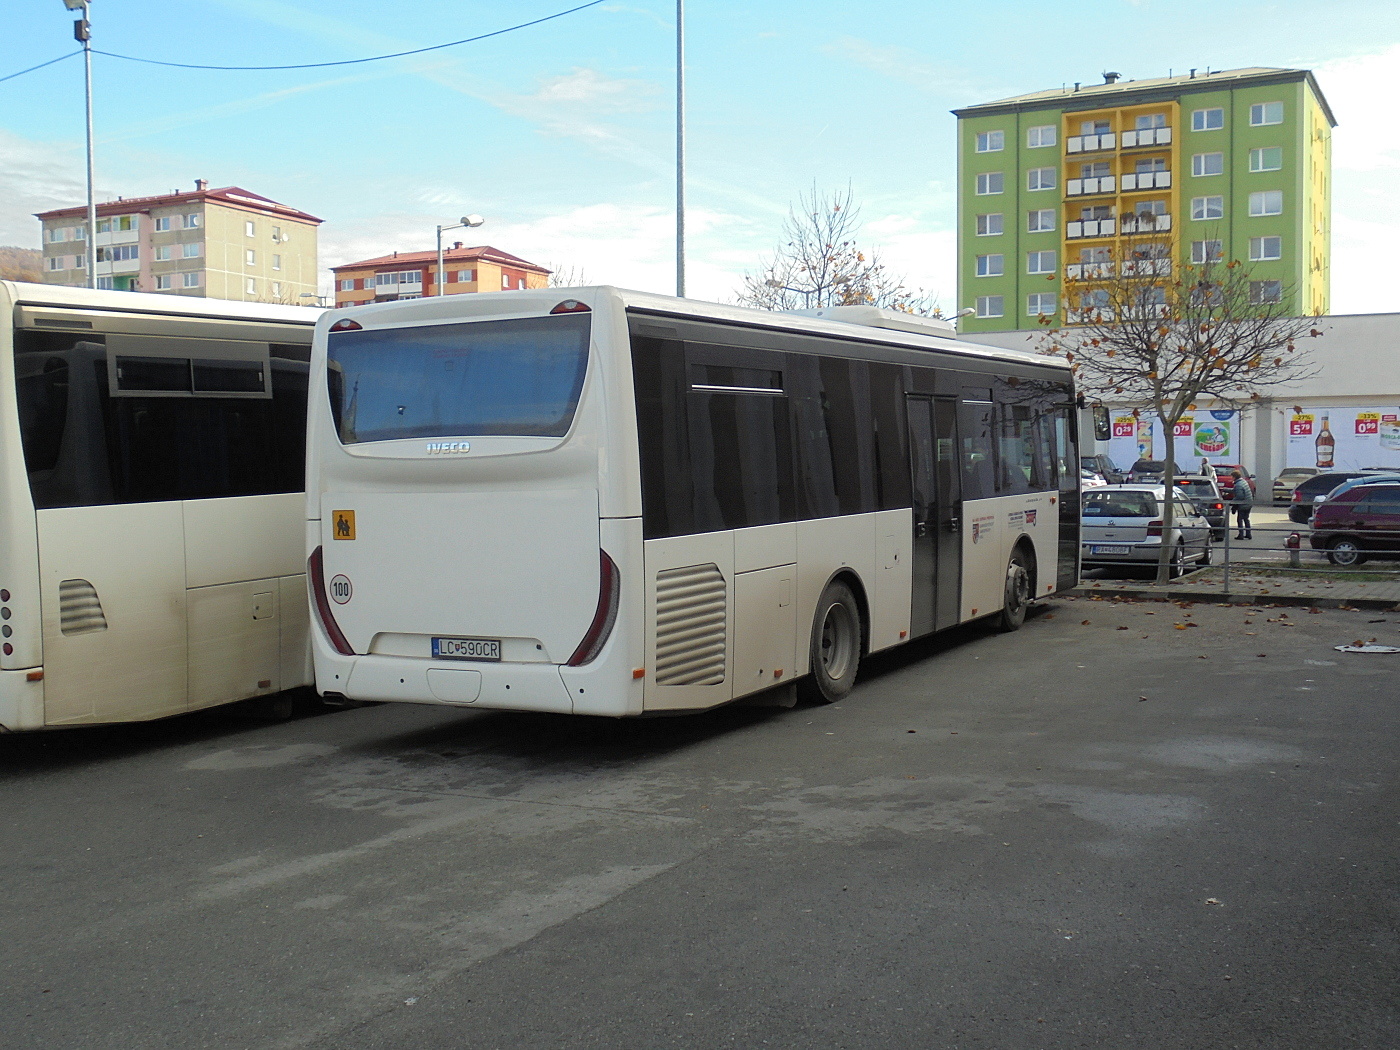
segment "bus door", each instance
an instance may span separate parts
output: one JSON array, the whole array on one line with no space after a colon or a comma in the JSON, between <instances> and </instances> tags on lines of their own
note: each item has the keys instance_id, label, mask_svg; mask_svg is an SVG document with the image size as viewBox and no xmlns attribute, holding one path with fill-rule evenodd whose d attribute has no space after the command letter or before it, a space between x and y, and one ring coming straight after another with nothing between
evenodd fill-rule
<instances>
[{"instance_id":1,"label":"bus door","mask_svg":"<svg viewBox=\"0 0 1400 1050\"><path fill-rule=\"evenodd\" d=\"M957 460L957 403L953 400L910 395L907 400L910 437L913 503L913 547L911 637L954 625L959 622L961 570L961 491Z\"/></svg>"}]
</instances>

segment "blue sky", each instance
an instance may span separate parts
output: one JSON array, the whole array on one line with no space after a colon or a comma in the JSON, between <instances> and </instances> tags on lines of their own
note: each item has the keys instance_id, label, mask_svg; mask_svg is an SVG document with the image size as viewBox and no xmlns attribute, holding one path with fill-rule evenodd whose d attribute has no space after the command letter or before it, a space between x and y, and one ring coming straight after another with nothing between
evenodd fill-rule
<instances>
[{"instance_id":1,"label":"blue sky","mask_svg":"<svg viewBox=\"0 0 1400 1050\"><path fill-rule=\"evenodd\" d=\"M862 207L864 243L881 251L894 270L954 308L954 107L1080 80L1094 82L1106 68L1137 79L1195 67L1285 66L1313 68L1336 113L1333 311L1400 311L1400 285L1391 274L1400 227L1394 187L1400 152L1393 102L1400 66L1400 4L1362 0L1254 3L1135 0L982 3L687 0L691 295L725 301L774 244L789 203L806 187L851 188ZM661 291L672 290L674 0L608 2L545 24L447 51L359 66L275 72L192 72L95 57L98 196L137 196L190 187L196 177L249 189L320 215L323 264L432 246L434 225L476 211L489 221L471 237L546 265L572 266L590 279ZM332 61L425 46L497 29L571 7L569 0L519 0L506 6L469 0L210 0L181 4L92 0L95 48L176 62L248 65ZM82 200L82 88L80 59L73 59L0 85L0 242L38 246L36 211ZM5 0L0 76L72 50L71 17L60 0Z\"/></svg>"}]
</instances>

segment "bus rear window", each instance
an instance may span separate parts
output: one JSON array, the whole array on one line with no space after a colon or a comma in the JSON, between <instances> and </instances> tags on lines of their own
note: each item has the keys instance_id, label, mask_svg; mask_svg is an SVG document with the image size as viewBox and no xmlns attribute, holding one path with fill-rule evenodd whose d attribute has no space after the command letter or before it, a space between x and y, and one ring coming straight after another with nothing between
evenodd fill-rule
<instances>
[{"instance_id":1,"label":"bus rear window","mask_svg":"<svg viewBox=\"0 0 1400 1050\"><path fill-rule=\"evenodd\" d=\"M495 435L560 437L567 433L575 414L587 365L590 318L586 313L544 317L333 333L328 338L329 399L341 442L347 444L410 438Z\"/></svg>"}]
</instances>

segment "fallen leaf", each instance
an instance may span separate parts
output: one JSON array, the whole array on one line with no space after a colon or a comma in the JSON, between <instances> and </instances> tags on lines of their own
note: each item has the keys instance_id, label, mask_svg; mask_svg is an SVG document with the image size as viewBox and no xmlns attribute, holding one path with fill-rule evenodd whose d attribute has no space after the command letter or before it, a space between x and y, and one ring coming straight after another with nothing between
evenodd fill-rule
<instances>
[{"instance_id":1,"label":"fallen leaf","mask_svg":"<svg viewBox=\"0 0 1400 1050\"><path fill-rule=\"evenodd\" d=\"M1090 625L1091 621L1087 619L1081 622L1081 625Z\"/></svg>"},{"instance_id":2,"label":"fallen leaf","mask_svg":"<svg viewBox=\"0 0 1400 1050\"><path fill-rule=\"evenodd\" d=\"M1125 631L1129 629L1127 626L1120 626L1115 629L1121 631Z\"/></svg>"},{"instance_id":3,"label":"fallen leaf","mask_svg":"<svg viewBox=\"0 0 1400 1050\"><path fill-rule=\"evenodd\" d=\"M1264 658L1268 655L1264 653L1260 653L1256 655L1261 658Z\"/></svg>"},{"instance_id":4,"label":"fallen leaf","mask_svg":"<svg viewBox=\"0 0 1400 1050\"><path fill-rule=\"evenodd\" d=\"M1221 905L1222 902L1219 899L1211 897L1213 898L1207 898L1204 902L1208 905Z\"/></svg>"},{"instance_id":5,"label":"fallen leaf","mask_svg":"<svg viewBox=\"0 0 1400 1050\"><path fill-rule=\"evenodd\" d=\"M1139 701L1142 702L1146 701L1149 699L1145 696L1139 696Z\"/></svg>"}]
</instances>

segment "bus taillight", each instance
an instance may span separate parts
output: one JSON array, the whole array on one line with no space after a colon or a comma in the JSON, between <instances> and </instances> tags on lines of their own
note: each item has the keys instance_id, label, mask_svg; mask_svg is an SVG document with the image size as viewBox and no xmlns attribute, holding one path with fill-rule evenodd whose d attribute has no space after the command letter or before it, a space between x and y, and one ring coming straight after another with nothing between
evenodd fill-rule
<instances>
[{"instance_id":1,"label":"bus taillight","mask_svg":"<svg viewBox=\"0 0 1400 1050\"><path fill-rule=\"evenodd\" d=\"M343 318L332 324L329 331L336 332L358 330L362 330L362 325L350 318Z\"/></svg>"},{"instance_id":2,"label":"bus taillight","mask_svg":"<svg viewBox=\"0 0 1400 1050\"><path fill-rule=\"evenodd\" d=\"M550 311L551 314L557 314L583 312L591 312L591 308L586 304L578 300L570 299L561 302Z\"/></svg>"},{"instance_id":3,"label":"bus taillight","mask_svg":"<svg viewBox=\"0 0 1400 1050\"><path fill-rule=\"evenodd\" d=\"M567 662L568 666L575 667L589 663L597 656L606 642L616 621L620 600L620 571L605 551L600 550L600 588L597 608L592 622L581 643Z\"/></svg>"},{"instance_id":4,"label":"bus taillight","mask_svg":"<svg viewBox=\"0 0 1400 1050\"><path fill-rule=\"evenodd\" d=\"M308 559L308 570L316 609L323 628L334 649L342 655L354 655L354 651L336 622L328 598L324 579L323 556L323 548L319 545Z\"/></svg>"}]
</instances>

